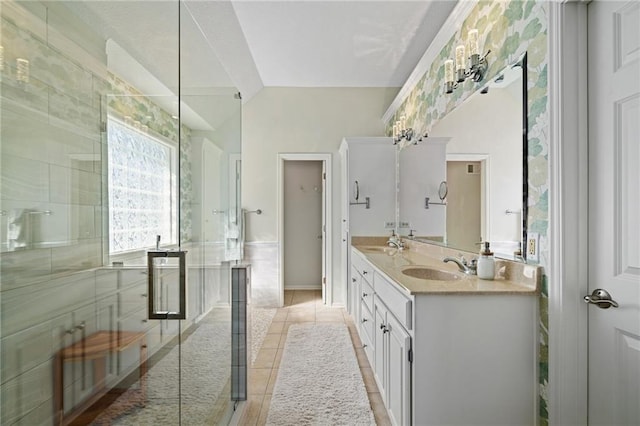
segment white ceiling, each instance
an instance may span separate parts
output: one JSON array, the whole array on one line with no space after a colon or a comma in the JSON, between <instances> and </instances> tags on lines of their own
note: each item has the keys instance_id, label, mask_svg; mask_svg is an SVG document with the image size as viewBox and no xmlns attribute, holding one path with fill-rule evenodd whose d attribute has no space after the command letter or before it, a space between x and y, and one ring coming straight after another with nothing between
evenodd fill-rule
<instances>
[{"instance_id":1,"label":"white ceiling","mask_svg":"<svg viewBox=\"0 0 640 426\"><path fill-rule=\"evenodd\" d=\"M63 3L104 38L121 47L159 82L175 93L179 74L183 91L192 88L235 86L242 94L245 102L264 87L278 86L295 87L401 87L456 4L456 0L376 0L372 1L354 0L183 0L180 30L177 25L178 4L175 0L81 1L72 0ZM111 55L109 65L129 81L146 81L147 77L125 75L137 69L119 59L123 55ZM179 68L176 53L179 32L182 60Z\"/></svg>"},{"instance_id":2,"label":"white ceiling","mask_svg":"<svg viewBox=\"0 0 640 426\"><path fill-rule=\"evenodd\" d=\"M456 2L412 1L235 1L233 5L240 25L264 86L325 87L398 87L402 85L454 6Z\"/></svg>"}]
</instances>

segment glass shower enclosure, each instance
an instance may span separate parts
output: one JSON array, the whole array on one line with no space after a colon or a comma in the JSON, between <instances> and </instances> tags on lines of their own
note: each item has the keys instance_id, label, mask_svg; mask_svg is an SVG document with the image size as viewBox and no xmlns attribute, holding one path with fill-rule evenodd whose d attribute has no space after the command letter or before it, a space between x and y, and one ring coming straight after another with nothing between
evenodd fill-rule
<instances>
[{"instance_id":1,"label":"glass shower enclosure","mask_svg":"<svg viewBox=\"0 0 640 426\"><path fill-rule=\"evenodd\" d=\"M177 1L67 1L1 1L0 56L0 366L1 424L49 425L54 424L227 424L232 415L232 271L242 257L242 216L240 202L241 99L185 3Z\"/></svg>"}]
</instances>

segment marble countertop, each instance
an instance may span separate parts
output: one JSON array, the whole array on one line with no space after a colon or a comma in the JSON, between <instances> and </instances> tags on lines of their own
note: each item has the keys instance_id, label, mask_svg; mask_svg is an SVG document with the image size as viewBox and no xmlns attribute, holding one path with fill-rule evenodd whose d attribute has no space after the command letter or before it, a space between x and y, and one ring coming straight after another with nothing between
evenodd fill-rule
<instances>
[{"instance_id":1,"label":"marble countertop","mask_svg":"<svg viewBox=\"0 0 640 426\"><path fill-rule=\"evenodd\" d=\"M438 247L415 242L409 243L405 249L401 250L378 244L372 244L372 240L356 242L352 244L371 264L387 277L398 284L401 290L411 295L428 294L436 294L440 295L451 294L470 294L474 295L491 294L537 295L540 287L541 267L522 263L496 259L495 269L497 274L493 280L486 280L460 272L457 265L452 262L444 263L443 258L447 256L457 257L457 253L453 254L444 252ZM446 280L415 278L404 274L403 271L410 268L425 268L445 272L445 277L455 278L451 280Z\"/></svg>"}]
</instances>

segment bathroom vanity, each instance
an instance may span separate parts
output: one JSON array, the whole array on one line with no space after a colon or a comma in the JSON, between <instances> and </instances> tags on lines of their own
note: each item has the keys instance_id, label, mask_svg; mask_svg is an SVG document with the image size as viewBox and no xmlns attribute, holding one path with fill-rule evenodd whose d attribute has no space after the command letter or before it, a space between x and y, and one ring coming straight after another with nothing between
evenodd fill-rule
<instances>
[{"instance_id":1,"label":"bathroom vanity","mask_svg":"<svg viewBox=\"0 0 640 426\"><path fill-rule=\"evenodd\" d=\"M524 425L534 423L537 391L536 368L538 300L540 268L516 262L496 261L496 279L484 280L460 272L455 264L442 262L443 257L459 255L457 251L434 245L408 241L403 251L384 245L385 238L354 238L352 242L349 310L356 324L364 349L392 423L397 425L486 424Z\"/></svg>"}]
</instances>

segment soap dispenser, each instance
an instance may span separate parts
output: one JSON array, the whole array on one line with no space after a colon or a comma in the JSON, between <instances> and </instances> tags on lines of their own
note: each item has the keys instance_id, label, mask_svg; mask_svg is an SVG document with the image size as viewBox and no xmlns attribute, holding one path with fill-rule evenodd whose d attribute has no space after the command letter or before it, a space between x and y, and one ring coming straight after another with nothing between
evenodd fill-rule
<instances>
[{"instance_id":1,"label":"soap dispenser","mask_svg":"<svg viewBox=\"0 0 640 426\"><path fill-rule=\"evenodd\" d=\"M478 278L488 280L494 279L495 271L495 265L493 253L490 249L490 242L484 242L484 247L481 251L477 263L477 274Z\"/></svg>"}]
</instances>

